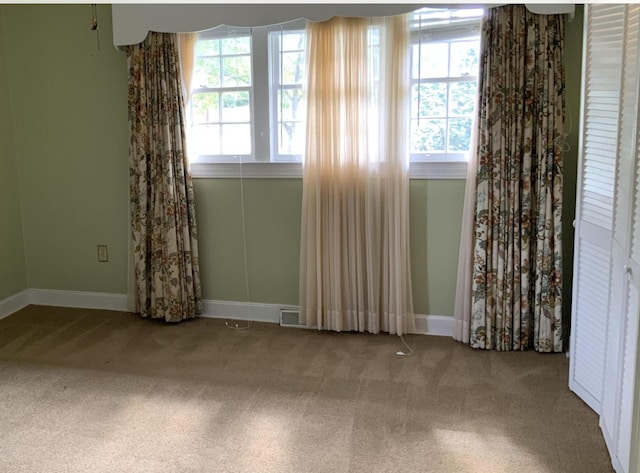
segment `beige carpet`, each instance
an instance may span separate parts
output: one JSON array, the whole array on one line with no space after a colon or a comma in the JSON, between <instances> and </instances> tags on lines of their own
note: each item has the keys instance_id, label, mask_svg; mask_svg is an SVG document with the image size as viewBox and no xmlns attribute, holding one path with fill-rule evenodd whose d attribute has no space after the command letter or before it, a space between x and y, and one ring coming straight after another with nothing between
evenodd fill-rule
<instances>
[{"instance_id":1,"label":"beige carpet","mask_svg":"<svg viewBox=\"0 0 640 473\"><path fill-rule=\"evenodd\" d=\"M171 326L125 313L31 306L0 321L0 472L483 472L600 473L612 471L596 415L567 388L568 360L560 354L478 352L444 337L407 336L417 352L412 357L397 357L394 352L403 348L397 336L333 333L281 328L271 324L254 324L250 331L229 331L221 320L201 319Z\"/></svg>"}]
</instances>

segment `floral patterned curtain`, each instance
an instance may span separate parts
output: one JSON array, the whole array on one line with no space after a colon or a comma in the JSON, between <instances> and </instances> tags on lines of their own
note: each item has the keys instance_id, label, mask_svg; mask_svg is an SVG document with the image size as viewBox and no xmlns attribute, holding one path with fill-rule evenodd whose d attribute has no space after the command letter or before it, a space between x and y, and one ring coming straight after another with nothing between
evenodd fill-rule
<instances>
[{"instance_id":1,"label":"floral patterned curtain","mask_svg":"<svg viewBox=\"0 0 640 473\"><path fill-rule=\"evenodd\" d=\"M479 123L474 228L470 344L477 348L503 350L523 350L532 347L541 352L558 352L562 350L561 287L562 144L564 135L564 17L560 15L537 15L530 12L521 4L487 9L482 34L483 47L479 85Z\"/></svg>"},{"instance_id":2,"label":"floral patterned curtain","mask_svg":"<svg viewBox=\"0 0 640 473\"><path fill-rule=\"evenodd\" d=\"M131 218L134 258L136 311L145 317L162 318L171 323L194 317L201 312L201 298L193 189L185 154L184 111L175 34L151 32L144 42L127 48L127 60L129 73L128 112L130 131L130 194Z\"/></svg>"}]
</instances>

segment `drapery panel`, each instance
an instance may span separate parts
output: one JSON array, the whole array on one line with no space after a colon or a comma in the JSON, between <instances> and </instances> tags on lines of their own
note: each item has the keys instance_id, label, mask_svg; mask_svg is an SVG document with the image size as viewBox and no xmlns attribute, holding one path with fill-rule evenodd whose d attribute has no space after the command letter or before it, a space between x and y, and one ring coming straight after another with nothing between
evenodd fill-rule
<instances>
[{"instance_id":1,"label":"drapery panel","mask_svg":"<svg viewBox=\"0 0 640 473\"><path fill-rule=\"evenodd\" d=\"M472 264L471 279L458 284L458 297L463 297L470 284L469 343L476 348L504 350L521 350L533 347L536 351L557 352L562 350L562 322L561 318L562 288L561 220L562 210L562 150L564 135L564 19L562 15L538 15L528 12L523 5L508 5L487 10L483 24L479 92L478 139L473 220L473 237L471 243ZM459 325L464 326L465 314L455 315Z\"/></svg>"},{"instance_id":2,"label":"drapery panel","mask_svg":"<svg viewBox=\"0 0 640 473\"><path fill-rule=\"evenodd\" d=\"M136 311L145 317L162 318L169 322L177 322L201 314L201 291L199 274L196 224L192 183L185 154L184 110L175 34L151 32L145 41L137 45L127 47L128 80L128 114L130 130L130 202L135 282L135 295Z\"/></svg>"},{"instance_id":3,"label":"drapery panel","mask_svg":"<svg viewBox=\"0 0 640 473\"><path fill-rule=\"evenodd\" d=\"M470 156L468 161L466 182L460 240L460 246L458 262L456 285L456 297L454 303L454 317L453 338L458 341L468 344L470 340L470 321L472 297L473 252L476 187L477 161L475 154ZM475 150L477 145L478 128L474 126L470 149ZM476 102L476 113L478 105Z\"/></svg>"},{"instance_id":4,"label":"drapery panel","mask_svg":"<svg viewBox=\"0 0 640 473\"><path fill-rule=\"evenodd\" d=\"M191 91L195 65L195 49L198 37L197 33L177 33L177 45L181 77L181 82L185 106L188 105L191 97Z\"/></svg>"},{"instance_id":5,"label":"drapery panel","mask_svg":"<svg viewBox=\"0 0 640 473\"><path fill-rule=\"evenodd\" d=\"M404 15L374 20L337 17L325 22L307 24L307 101L306 148L304 156L300 288L300 319L302 324L337 331L387 332L401 335L414 329L409 252L408 163L408 110L410 93L408 17Z\"/></svg>"}]
</instances>

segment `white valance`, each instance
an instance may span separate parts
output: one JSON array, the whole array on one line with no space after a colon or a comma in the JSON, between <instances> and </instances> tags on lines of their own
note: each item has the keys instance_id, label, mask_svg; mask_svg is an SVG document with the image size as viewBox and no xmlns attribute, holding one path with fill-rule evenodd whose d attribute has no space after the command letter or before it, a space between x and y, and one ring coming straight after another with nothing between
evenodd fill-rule
<instances>
[{"instance_id":1,"label":"white valance","mask_svg":"<svg viewBox=\"0 0 640 473\"><path fill-rule=\"evenodd\" d=\"M482 8L496 5L480 4L451 4L445 5L441 3L407 4L246 4L239 3L229 4L125 4L112 4L113 40L116 47L140 43L145 39L149 31L166 32L193 32L205 30L221 25L248 27L272 25L301 18L305 18L314 21L324 21L334 16L365 17L387 16L407 13L426 6L439 7L469 7ZM527 4L527 8L535 13L574 13L574 4Z\"/></svg>"}]
</instances>

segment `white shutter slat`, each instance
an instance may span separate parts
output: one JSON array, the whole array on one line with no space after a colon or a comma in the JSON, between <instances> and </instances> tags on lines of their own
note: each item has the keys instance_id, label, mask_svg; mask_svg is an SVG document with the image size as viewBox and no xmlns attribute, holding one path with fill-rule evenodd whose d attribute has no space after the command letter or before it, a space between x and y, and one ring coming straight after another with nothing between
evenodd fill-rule
<instances>
[{"instance_id":1,"label":"white shutter slat","mask_svg":"<svg viewBox=\"0 0 640 473\"><path fill-rule=\"evenodd\" d=\"M617 128L618 123L618 119L611 113L604 114L598 115L598 111L594 109L591 112L591 117L590 121L594 126L599 125L600 127L604 127L608 129L612 128Z\"/></svg>"},{"instance_id":2,"label":"white shutter slat","mask_svg":"<svg viewBox=\"0 0 640 473\"><path fill-rule=\"evenodd\" d=\"M599 145L603 151L611 152L615 153L615 149L617 144L611 137L603 136L597 133L587 132L585 135L585 142L590 146L595 146ZM609 156L606 157L609 158Z\"/></svg>"},{"instance_id":3,"label":"white shutter slat","mask_svg":"<svg viewBox=\"0 0 640 473\"><path fill-rule=\"evenodd\" d=\"M594 218L597 218L603 221L611 221L610 208L611 210L612 205L606 205L606 202L597 201L594 197L594 194L591 194L590 198L585 200L585 204L590 204L589 207L588 212L584 211L585 220L587 220L586 216L591 216L592 214ZM598 225L598 222L589 222L595 224L593 225Z\"/></svg>"},{"instance_id":4,"label":"white shutter slat","mask_svg":"<svg viewBox=\"0 0 640 473\"><path fill-rule=\"evenodd\" d=\"M590 194L599 195L605 198L613 191L612 186L607 184L602 184L595 182L585 186L585 188Z\"/></svg>"},{"instance_id":5,"label":"white shutter slat","mask_svg":"<svg viewBox=\"0 0 640 473\"><path fill-rule=\"evenodd\" d=\"M593 182L610 189L608 196L613 197L614 176L611 170L606 168L606 165L601 165L597 162L593 162L588 165L590 166L585 166L585 182Z\"/></svg>"},{"instance_id":6,"label":"white shutter slat","mask_svg":"<svg viewBox=\"0 0 640 473\"><path fill-rule=\"evenodd\" d=\"M598 193L598 190L606 194L603 195L609 196L613 191L613 183L608 179L592 179L587 185L585 182L585 190L592 191L590 192ZM597 170L593 171L597 173Z\"/></svg>"},{"instance_id":7,"label":"white shutter slat","mask_svg":"<svg viewBox=\"0 0 640 473\"><path fill-rule=\"evenodd\" d=\"M589 122L588 121L587 126L593 127L588 130L588 136L597 140L599 136L600 137L605 139L604 143L611 143L611 139L617 139L617 126L615 130L609 129L603 129L600 125Z\"/></svg>"},{"instance_id":8,"label":"white shutter slat","mask_svg":"<svg viewBox=\"0 0 640 473\"><path fill-rule=\"evenodd\" d=\"M613 150L615 150L615 143L609 144L603 143L600 141L594 141L586 137L584 148L586 152L590 153L594 159L597 158L597 154L601 153L605 156Z\"/></svg>"},{"instance_id":9,"label":"white shutter slat","mask_svg":"<svg viewBox=\"0 0 640 473\"><path fill-rule=\"evenodd\" d=\"M613 184L612 180L614 175L613 169L611 169L611 164L603 160L601 160L600 156L596 154L590 162L584 167L587 172L594 172L593 179L595 180L599 180L603 182L609 182Z\"/></svg>"}]
</instances>

